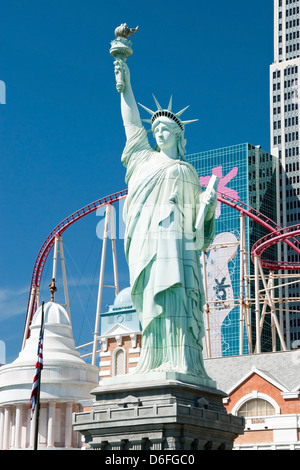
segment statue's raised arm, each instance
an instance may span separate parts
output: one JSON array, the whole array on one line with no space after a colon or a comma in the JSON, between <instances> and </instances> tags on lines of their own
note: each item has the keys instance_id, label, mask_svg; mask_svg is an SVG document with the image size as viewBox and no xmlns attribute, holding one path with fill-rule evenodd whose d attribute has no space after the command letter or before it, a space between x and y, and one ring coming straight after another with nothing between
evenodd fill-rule
<instances>
[{"instance_id":1,"label":"statue's raised arm","mask_svg":"<svg viewBox=\"0 0 300 470\"><path fill-rule=\"evenodd\" d=\"M130 78L130 73L128 65L126 63L127 58L131 56L133 52L131 47L132 43L127 39L138 30L138 27L134 28L129 28L125 22L115 30L116 39L111 42L110 54L116 59L114 63L115 67L116 87L121 96L121 111L127 139L135 131L137 127L142 127L142 123L136 101L132 90Z\"/></svg>"}]
</instances>

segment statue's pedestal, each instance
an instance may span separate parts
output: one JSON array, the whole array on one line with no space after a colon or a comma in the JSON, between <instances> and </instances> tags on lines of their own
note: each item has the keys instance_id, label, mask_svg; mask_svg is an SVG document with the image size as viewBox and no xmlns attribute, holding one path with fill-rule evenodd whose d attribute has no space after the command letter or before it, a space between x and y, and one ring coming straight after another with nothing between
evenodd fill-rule
<instances>
[{"instance_id":1,"label":"statue's pedestal","mask_svg":"<svg viewBox=\"0 0 300 470\"><path fill-rule=\"evenodd\" d=\"M234 439L244 432L244 419L228 414L223 405L222 400L226 395L217 389L191 383L187 383L174 378L168 378L166 373L151 373L144 376L131 375L101 380L101 385L92 391L95 398L91 411L73 414L73 429L85 435L86 449L109 450L203 450L232 449Z\"/></svg>"}]
</instances>

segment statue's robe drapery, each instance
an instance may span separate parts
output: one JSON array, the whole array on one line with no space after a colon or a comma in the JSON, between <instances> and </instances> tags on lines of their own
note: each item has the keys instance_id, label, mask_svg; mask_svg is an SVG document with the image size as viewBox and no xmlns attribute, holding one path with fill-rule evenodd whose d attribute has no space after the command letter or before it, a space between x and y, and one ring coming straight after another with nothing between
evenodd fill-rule
<instances>
[{"instance_id":1,"label":"statue's robe drapery","mask_svg":"<svg viewBox=\"0 0 300 470\"><path fill-rule=\"evenodd\" d=\"M149 143L145 129L138 127L128 140L122 156L123 165L127 168L126 177L128 192L124 208L124 220L126 225L125 240L125 252L130 274L131 294L143 329L142 344L142 352L136 372L148 372L152 370L171 370L205 377L202 355L202 339L204 335L203 313L204 295L199 254L199 250L206 250L213 239L215 231L215 217L205 220L201 227L195 228L197 214L203 202L203 195L196 170L187 162L170 158L152 149Z\"/></svg>"}]
</instances>

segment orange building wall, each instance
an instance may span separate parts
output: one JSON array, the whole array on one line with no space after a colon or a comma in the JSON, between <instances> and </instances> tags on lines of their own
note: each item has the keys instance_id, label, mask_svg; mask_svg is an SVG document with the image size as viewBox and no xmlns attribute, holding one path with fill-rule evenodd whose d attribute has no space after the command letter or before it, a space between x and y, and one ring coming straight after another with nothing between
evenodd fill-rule
<instances>
[{"instance_id":1,"label":"orange building wall","mask_svg":"<svg viewBox=\"0 0 300 470\"><path fill-rule=\"evenodd\" d=\"M245 431L245 433L244 434L239 436L234 442L235 445L251 444L256 443L268 443L273 442L273 430L264 430L260 431Z\"/></svg>"},{"instance_id":2,"label":"orange building wall","mask_svg":"<svg viewBox=\"0 0 300 470\"><path fill-rule=\"evenodd\" d=\"M117 342L116 338L109 338L107 344L107 351L111 352L110 360L112 361L110 366L101 365L101 371L109 371L112 376L112 362L113 354L114 350L120 347L124 348L126 352L126 373L128 373L129 368L135 366L129 362L129 358L131 359L139 357L140 353L138 352L133 353L133 352L129 353L129 350L132 349L132 341L129 335L122 337L122 342L121 347ZM141 348L141 335L137 335L136 348ZM107 358L103 358L104 362Z\"/></svg>"}]
</instances>

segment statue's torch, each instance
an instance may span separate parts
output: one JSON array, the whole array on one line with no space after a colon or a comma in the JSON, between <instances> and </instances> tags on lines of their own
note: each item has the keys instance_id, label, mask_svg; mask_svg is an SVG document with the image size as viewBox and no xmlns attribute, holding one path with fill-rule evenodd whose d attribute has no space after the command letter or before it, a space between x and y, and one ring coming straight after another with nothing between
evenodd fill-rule
<instances>
[{"instance_id":1,"label":"statue's torch","mask_svg":"<svg viewBox=\"0 0 300 470\"><path fill-rule=\"evenodd\" d=\"M134 28L128 28L126 22L114 30L116 38L111 43L110 53L117 61L121 61L125 62L133 53L132 47L132 42L128 40L129 35L130 36L138 30L138 27ZM121 93L124 91L125 87L124 71L123 71L122 67L119 67L116 72L116 87L118 92Z\"/></svg>"}]
</instances>

